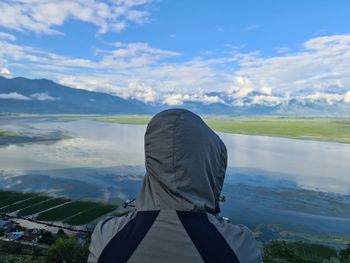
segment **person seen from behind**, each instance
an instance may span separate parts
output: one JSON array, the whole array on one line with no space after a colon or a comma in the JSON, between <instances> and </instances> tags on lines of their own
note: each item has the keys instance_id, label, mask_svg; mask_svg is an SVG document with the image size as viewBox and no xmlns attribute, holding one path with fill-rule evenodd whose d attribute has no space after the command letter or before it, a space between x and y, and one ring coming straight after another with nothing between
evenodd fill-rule
<instances>
[{"instance_id":1,"label":"person seen from behind","mask_svg":"<svg viewBox=\"0 0 350 263\"><path fill-rule=\"evenodd\" d=\"M188 110L178 109L171 109L159 113L149 122L145 135L145 158L146 172L141 189L137 197L134 211L123 217L111 217L99 223L93 232L88 262L108 263L133 262L150 262L154 263L163 262L220 262L249 263L262 262L259 249L252 233L247 227L228 223L219 216L220 209L219 205L227 164L227 154L226 147L217 134L204 123L201 118Z\"/></svg>"}]
</instances>

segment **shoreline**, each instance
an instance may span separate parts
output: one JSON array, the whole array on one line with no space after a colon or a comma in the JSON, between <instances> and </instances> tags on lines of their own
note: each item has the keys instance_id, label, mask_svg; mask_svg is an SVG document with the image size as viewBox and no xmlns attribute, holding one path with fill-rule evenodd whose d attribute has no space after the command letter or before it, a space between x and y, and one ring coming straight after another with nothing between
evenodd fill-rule
<instances>
[{"instance_id":1,"label":"shoreline","mask_svg":"<svg viewBox=\"0 0 350 263\"><path fill-rule=\"evenodd\" d=\"M350 144L350 117L308 117L264 116L259 117L255 116L247 117L240 116L236 117L219 116L206 116L202 118L207 124L207 125L217 132L239 135L258 136L308 141ZM50 118L54 121L77 121L82 120L131 125L147 125L152 116L144 115L76 115L62 114L60 115L17 115L1 116L0 121L19 119L31 119ZM14 135L15 131L4 129L0 131L0 145L8 145L12 143L2 142L4 138L8 138L16 144L22 141L25 143L30 142L41 142L40 138L30 138L21 134ZM42 138L44 143L49 138Z\"/></svg>"}]
</instances>

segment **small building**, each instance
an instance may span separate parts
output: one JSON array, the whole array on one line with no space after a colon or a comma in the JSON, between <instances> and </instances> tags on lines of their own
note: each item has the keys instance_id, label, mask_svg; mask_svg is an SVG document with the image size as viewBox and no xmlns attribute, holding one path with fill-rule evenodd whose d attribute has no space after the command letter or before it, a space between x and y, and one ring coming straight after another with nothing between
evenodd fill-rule
<instances>
[{"instance_id":1,"label":"small building","mask_svg":"<svg viewBox=\"0 0 350 263\"><path fill-rule=\"evenodd\" d=\"M21 240L21 239L24 235L24 232L23 231L20 231L16 232L11 232L6 234L7 238L12 241Z\"/></svg>"},{"instance_id":2,"label":"small building","mask_svg":"<svg viewBox=\"0 0 350 263\"><path fill-rule=\"evenodd\" d=\"M13 223L11 221L1 220L0 221L0 230L3 230L5 233L11 231L13 227Z\"/></svg>"},{"instance_id":3,"label":"small building","mask_svg":"<svg viewBox=\"0 0 350 263\"><path fill-rule=\"evenodd\" d=\"M1 220L0 221L0 229L4 229L11 223L9 221Z\"/></svg>"},{"instance_id":4,"label":"small building","mask_svg":"<svg viewBox=\"0 0 350 263\"><path fill-rule=\"evenodd\" d=\"M33 243L37 243L38 239L41 235L41 231L38 229L29 229L24 232L24 236L22 238L23 241L31 242Z\"/></svg>"}]
</instances>

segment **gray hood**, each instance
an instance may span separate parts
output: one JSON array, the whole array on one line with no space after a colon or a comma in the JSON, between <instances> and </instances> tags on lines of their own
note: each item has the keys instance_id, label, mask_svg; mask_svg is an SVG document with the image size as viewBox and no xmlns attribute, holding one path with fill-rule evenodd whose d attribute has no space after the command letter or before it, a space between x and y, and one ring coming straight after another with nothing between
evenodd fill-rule
<instances>
[{"instance_id":1,"label":"gray hood","mask_svg":"<svg viewBox=\"0 0 350 263\"><path fill-rule=\"evenodd\" d=\"M215 214L219 212L219 197L223 185L227 162L227 153L225 145L218 136L204 123L200 117L189 111L181 109L172 109L161 112L154 117L148 125L145 135L145 151L146 173L140 192L136 200L136 209L140 211L145 210L162 210L166 209L188 211L200 211Z\"/></svg>"}]
</instances>

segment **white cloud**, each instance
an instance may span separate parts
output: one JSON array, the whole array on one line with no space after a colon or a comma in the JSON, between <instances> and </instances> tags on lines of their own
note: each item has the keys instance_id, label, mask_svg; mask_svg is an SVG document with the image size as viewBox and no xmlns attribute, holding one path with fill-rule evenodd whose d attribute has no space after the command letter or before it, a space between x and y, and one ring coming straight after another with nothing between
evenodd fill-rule
<instances>
[{"instance_id":1,"label":"white cloud","mask_svg":"<svg viewBox=\"0 0 350 263\"><path fill-rule=\"evenodd\" d=\"M156 102L157 98L157 92L151 87L143 85L145 84L133 83L129 83L128 88L118 88L114 89L114 93L119 96L125 99L135 99L146 102L147 103L152 103Z\"/></svg>"},{"instance_id":2,"label":"white cloud","mask_svg":"<svg viewBox=\"0 0 350 263\"><path fill-rule=\"evenodd\" d=\"M320 102L325 102L330 105L340 102L350 102L350 91L349 91L345 94L333 94L317 92L316 93L305 96L302 96L301 99L310 101L315 102L322 101Z\"/></svg>"},{"instance_id":3,"label":"white cloud","mask_svg":"<svg viewBox=\"0 0 350 263\"><path fill-rule=\"evenodd\" d=\"M252 96L252 104L261 104L269 106L276 105L277 105L284 101L284 99L280 97L275 96L263 95Z\"/></svg>"},{"instance_id":4,"label":"white cloud","mask_svg":"<svg viewBox=\"0 0 350 263\"><path fill-rule=\"evenodd\" d=\"M256 30L260 28L260 26L256 24L249 24L251 25L247 25L244 29L244 31L251 31Z\"/></svg>"},{"instance_id":5,"label":"white cloud","mask_svg":"<svg viewBox=\"0 0 350 263\"><path fill-rule=\"evenodd\" d=\"M3 32L0 32L0 39L8 40L11 41L15 41L16 39L16 37L14 35Z\"/></svg>"},{"instance_id":6,"label":"white cloud","mask_svg":"<svg viewBox=\"0 0 350 263\"><path fill-rule=\"evenodd\" d=\"M10 93L6 93L0 94L0 99L6 99L23 100L29 100L31 99L23 95L16 92L12 92Z\"/></svg>"},{"instance_id":7,"label":"white cloud","mask_svg":"<svg viewBox=\"0 0 350 263\"><path fill-rule=\"evenodd\" d=\"M301 51L268 58L260 58L255 55L243 61L239 60L240 68L235 74L248 78L255 87L261 86L261 81L281 94L295 94L305 89L321 90L333 85L337 85L341 82L345 86L350 87L350 76L349 72L350 64L350 35L333 35L335 36L318 37L305 42Z\"/></svg>"},{"instance_id":8,"label":"white cloud","mask_svg":"<svg viewBox=\"0 0 350 263\"><path fill-rule=\"evenodd\" d=\"M6 65L6 69L20 68L27 73L28 77L40 78L44 77L52 79L69 86L95 91L105 92L127 98L133 98L150 103L161 102L171 105L180 105L186 101L201 101L207 103L223 102L219 96L210 96L206 93L216 91L227 96L234 105L261 104L274 105L287 99L294 98L311 101L324 101L328 103L349 102L350 78L349 70L350 66L350 35L336 35L332 36L314 38L305 42L300 50L296 52L288 52L270 57L264 57L258 52L243 53L237 50L221 53L222 57L197 57L185 60L178 52L171 50L165 50L153 47L146 43L116 43L108 50L97 50L94 59L64 56L28 46L23 46L4 40L0 40L0 65ZM135 1L128 4L135 4Z\"/></svg>"},{"instance_id":9,"label":"white cloud","mask_svg":"<svg viewBox=\"0 0 350 263\"><path fill-rule=\"evenodd\" d=\"M280 54L289 52L292 50L289 48L285 47L281 47L276 49L277 53L281 53Z\"/></svg>"},{"instance_id":10,"label":"white cloud","mask_svg":"<svg viewBox=\"0 0 350 263\"><path fill-rule=\"evenodd\" d=\"M13 76L12 75L12 74L10 70L9 69L0 67L0 76L3 76L8 78Z\"/></svg>"},{"instance_id":11,"label":"white cloud","mask_svg":"<svg viewBox=\"0 0 350 263\"><path fill-rule=\"evenodd\" d=\"M21 31L28 31L46 34L62 34L57 28L69 20L77 20L93 24L98 27L98 32L102 34L111 31L120 31L124 29L129 22L141 24L148 20L149 14L146 10L143 10L144 6L152 2L154 0L132 1L127 0L117 1L111 1L105 2L94 0L64 0L60 1L50 0L4 0L0 2L1 17L0 15L0 26L6 28Z\"/></svg>"},{"instance_id":12,"label":"white cloud","mask_svg":"<svg viewBox=\"0 0 350 263\"><path fill-rule=\"evenodd\" d=\"M215 103L220 103L218 102L225 103L217 96L211 96L200 94L191 94L193 95L185 94L172 94L170 95L166 95L163 101L164 104L167 104L171 106L180 105L181 105L185 102L200 102L208 104Z\"/></svg>"},{"instance_id":13,"label":"white cloud","mask_svg":"<svg viewBox=\"0 0 350 263\"><path fill-rule=\"evenodd\" d=\"M249 95L254 89L252 84L250 80L239 76L234 79L234 82L231 88L228 89L228 96L232 98L243 98Z\"/></svg>"},{"instance_id":14,"label":"white cloud","mask_svg":"<svg viewBox=\"0 0 350 263\"><path fill-rule=\"evenodd\" d=\"M179 94L173 94L175 95L170 95L164 99L163 103L166 104L173 106L178 105L184 104L183 103L183 95Z\"/></svg>"},{"instance_id":15,"label":"white cloud","mask_svg":"<svg viewBox=\"0 0 350 263\"><path fill-rule=\"evenodd\" d=\"M32 98L36 100L43 101L52 101L61 100L59 99L61 98L57 97L50 96L48 92L44 92L42 93L35 93L30 96Z\"/></svg>"},{"instance_id":16,"label":"white cloud","mask_svg":"<svg viewBox=\"0 0 350 263\"><path fill-rule=\"evenodd\" d=\"M345 94L344 99L344 100L346 103L350 103L350 91L349 91Z\"/></svg>"}]
</instances>

